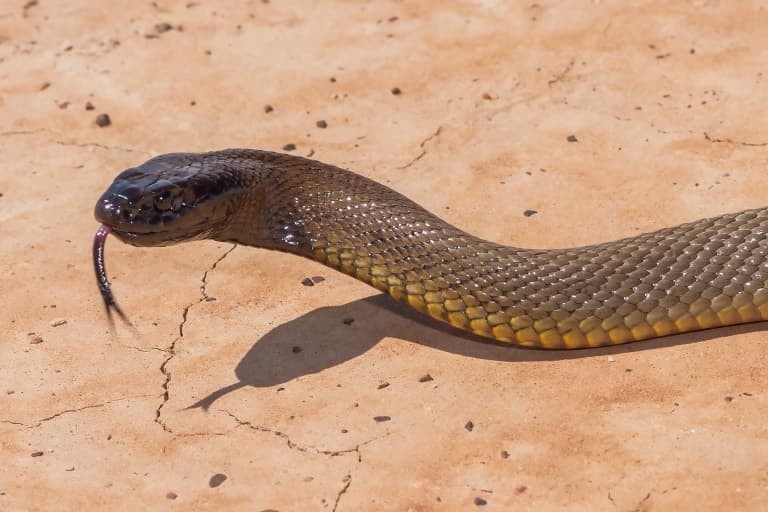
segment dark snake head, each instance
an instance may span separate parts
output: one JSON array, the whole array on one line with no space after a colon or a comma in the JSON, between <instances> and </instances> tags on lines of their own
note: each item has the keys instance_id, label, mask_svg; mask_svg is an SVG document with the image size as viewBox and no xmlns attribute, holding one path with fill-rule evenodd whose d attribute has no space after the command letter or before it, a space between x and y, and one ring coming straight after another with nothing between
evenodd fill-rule
<instances>
[{"instance_id":1,"label":"dark snake head","mask_svg":"<svg viewBox=\"0 0 768 512\"><path fill-rule=\"evenodd\" d=\"M105 242L108 234L112 233L123 242L137 246L163 246L185 241L209 238L231 240L226 231L233 222L233 212L243 203L259 204L259 200L242 193L263 173L261 161L254 156L267 154L259 151L234 149L219 152L201 153L177 153L158 156L134 168L127 169L118 175L96 204L95 217L101 224L94 239L93 258L96 277L108 316L114 311L130 326L128 319L114 299L107 276L104 254Z\"/></svg>"},{"instance_id":2,"label":"dark snake head","mask_svg":"<svg viewBox=\"0 0 768 512\"><path fill-rule=\"evenodd\" d=\"M241 187L242 175L219 158L213 166L207 154L173 153L156 157L136 167L128 169L119 174L97 203L95 209L95 216L98 221L109 226L113 234L126 243L137 246L164 246L180 242L214 237L223 227L233 206L233 196Z\"/></svg>"}]
</instances>

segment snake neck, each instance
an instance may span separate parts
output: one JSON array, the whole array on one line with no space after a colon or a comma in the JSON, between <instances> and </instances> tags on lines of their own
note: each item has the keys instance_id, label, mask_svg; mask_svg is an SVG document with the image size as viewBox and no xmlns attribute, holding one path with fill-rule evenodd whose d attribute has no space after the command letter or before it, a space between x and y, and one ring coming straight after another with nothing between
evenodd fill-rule
<instances>
[{"instance_id":1,"label":"snake neck","mask_svg":"<svg viewBox=\"0 0 768 512\"><path fill-rule=\"evenodd\" d=\"M392 189L350 171L298 157L268 153L254 154L261 161L257 172L250 171L241 181L252 183L236 201L235 213L215 239L295 254L311 259L348 274L429 314L427 303L412 292L422 290L424 277L435 277L443 287L456 286L466 293L481 286L471 281L491 269L477 263L507 267L522 260L522 251L485 241L463 232ZM462 270L465 265L475 265L468 273Z\"/></svg>"},{"instance_id":2,"label":"snake neck","mask_svg":"<svg viewBox=\"0 0 768 512\"><path fill-rule=\"evenodd\" d=\"M251 156L255 163L244 168L238 181L249 184L239 194L232 197L231 215L227 221L214 231L214 239L297 254L332 264L335 260L329 254L351 252L368 257L417 257L420 248L434 252L436 238L445 242L455 238L457 248L463 243L456 238L472 238L473 243L481 241L452 226L392 189L348 170L299 157L255 150ZM416 254L405 252L413 248Z\"/></svg>"}]
</instances>

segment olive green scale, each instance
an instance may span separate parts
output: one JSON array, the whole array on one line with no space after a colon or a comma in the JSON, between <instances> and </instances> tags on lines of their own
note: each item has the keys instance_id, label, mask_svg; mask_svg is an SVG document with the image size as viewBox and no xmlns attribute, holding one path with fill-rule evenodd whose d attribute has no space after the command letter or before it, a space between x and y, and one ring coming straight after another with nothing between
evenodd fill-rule
<instances>
[{"instance_id":1,"label":"olive green scale","mask_svg":"<svg viewBox=\"0 0 768 512\"><path fill-rule=\"evenodd\" d=\"M246 237L225 237L239 242L299 254L357 278L432 317L472 333L506 343L551 349L597 347L716 327L768 319L768 209L758 209L723 215L611 242L567 249L537 250L509 247L483 240L454 227L388 187L344 169L290 155L244 150L243 158L258 158L261 175L252 186L258 187L259 209L243 207L242 216L232 224L246 230L249 224L260 227L259 244ZM477 222L501 223L503 218L477 218Z\"/></svg>"}]
</instances>

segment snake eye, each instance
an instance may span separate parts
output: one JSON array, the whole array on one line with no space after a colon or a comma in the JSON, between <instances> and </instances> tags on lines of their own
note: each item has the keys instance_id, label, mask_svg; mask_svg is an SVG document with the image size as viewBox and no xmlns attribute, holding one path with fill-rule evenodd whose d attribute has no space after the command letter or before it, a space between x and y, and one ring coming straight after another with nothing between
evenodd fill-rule
<instances>
[{"instance_id":1,"label":"snake eye","mask_svg":"<svg viewBox=\"0 0 768 512\"><path fill-rule=\"evenodd\" d=\"M172 196L170 191L164 191L159 194L155 195L153 201L155 209L162 212L166 211L170 209L172 205Z\"/></svg>"}]
</instances>

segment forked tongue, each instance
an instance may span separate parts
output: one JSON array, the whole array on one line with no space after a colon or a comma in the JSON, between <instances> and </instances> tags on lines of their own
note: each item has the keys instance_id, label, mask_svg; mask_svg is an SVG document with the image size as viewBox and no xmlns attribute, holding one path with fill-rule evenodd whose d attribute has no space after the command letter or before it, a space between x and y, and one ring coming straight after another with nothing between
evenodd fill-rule
<instances>
[{"instance_id":1,"label":"forked tongue","mask_svg":"<svg viewBox=\"0 0 768 512\"><path fill-rule=\"evenodd\" d=\"M105 263L105 256L104 249L106 239L111 229L109 225L105 224L101 224L96 233L93 246L93 259L95 272L99 288L110 323L113 323L112 314L113 309L117 314L127 325L131 326L131 323L116 302L110 288L110 284L107 278Z\"/></svg>"}]
</instances>

